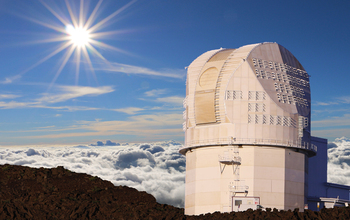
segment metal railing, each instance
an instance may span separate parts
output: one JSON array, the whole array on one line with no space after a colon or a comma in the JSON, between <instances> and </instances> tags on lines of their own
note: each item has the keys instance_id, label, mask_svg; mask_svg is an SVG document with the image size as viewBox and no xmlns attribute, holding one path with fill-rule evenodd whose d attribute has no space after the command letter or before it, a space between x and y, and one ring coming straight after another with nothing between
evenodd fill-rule
<instances>
[{"instance_id":1,"label":"metal railing","mask_svg":"<svg viewBox=\"0 0 350 220\"><path fill-rule=\"evenodd\" d=\"M229 191L233 192L234 193L246 193L247 195L249 188L249 186L245 185L238 185L230 184L229 187Z\"/></svg>"},{"instance_id":2,"label":"metal railing","mask_svg":"<svg viewBox=\"0 0 350 220\"><path fill-rule=\"evenodd\" d=\"M237 156L230 155L226 155L224 156L219 156L219 161L224 163L226 162L241 163L241 157Z\"/></svg>"},{"instance_id":3,"label":"metal railing","mask_svg":"<svg viewBox=\"0 0 350 220\"><path fill-rule=\"evenodd\" d=\"M316 153L317 151L317 146L308 142L294 141L290 140L286 140L264 139L256 139L254 138L240 139L228 137L227 138L207 139L195 140L188 142L186 142L184 147L180 148L180 151L183 150L194 147L206 146L219 145L230 145L234 144L251 145L269 145L276 146L289 147L302 149L312 151Z\"/></svg>"}]
</instances>

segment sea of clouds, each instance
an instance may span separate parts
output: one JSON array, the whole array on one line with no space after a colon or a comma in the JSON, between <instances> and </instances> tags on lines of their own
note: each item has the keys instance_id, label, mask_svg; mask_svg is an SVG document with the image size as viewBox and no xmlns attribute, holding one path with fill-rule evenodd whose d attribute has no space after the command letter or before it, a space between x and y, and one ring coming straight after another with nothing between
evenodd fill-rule
<instances>
[{"instance_id":1,"label":"sea of clouds","mask_svg":"<svg viewBox=\"0 0 350 220\"><path fill-rule=\"evenodd\" d=\"M29 148L31 147L0 148L0 164L22 165L37 168L41 167L50 168L59 166L63 166L67 169L76 172L89 174L111 182L115 185L124 185L135 188L140 191L145 191L153 195L159 203L170 204L179 207L184 207L185 185L185 157L178 152L181 144L173 141L141 144L121 144L108 141L104 144L100 140L97 144L86 146L60 147L45 147Z\"/></svg>"},{"instance_id":2,"label":"sea of clouds","mask_svg":"<svg viewBox=\"0 0 350 220\"><path fill-rule=\"evenodd\" d=\"M346 185L350 185L350 139L345 137L341 137L343 138L337 138L333 143L329 143L328 146L328 182L341 184Z\"/></svg>"},{"instance_id":3,"label":"sea of clouds","mask_svg":"<svg viewBox=\"0 0 350 220\"><path fill-rule=\"evenodd\" d=\"M124 185L138 189L140 191L145 191L153 195L159 203L170 204L179 207L184 207L185 187L185 157L177 152L182 145L174 141L138 144L125 143L121 144L108 141L105 143L98 141L97 143L88 146L54 147L0 147L0 164L6 164L21 165L38 168L41 167L50 168L59 166L63 166L67 169L81 173L86 173L110 181L115 185ZM343 137L337 139L332 143L328 143L328 182L341 184L350 185L350 139Z\"/></svg>"}]
</instances>

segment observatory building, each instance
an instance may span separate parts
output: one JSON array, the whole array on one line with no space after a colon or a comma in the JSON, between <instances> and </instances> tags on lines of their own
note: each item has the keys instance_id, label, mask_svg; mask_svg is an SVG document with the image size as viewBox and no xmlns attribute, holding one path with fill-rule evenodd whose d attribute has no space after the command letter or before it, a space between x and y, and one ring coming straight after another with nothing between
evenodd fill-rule
<instances>
[{"instance_id":1,"label":"observatory building","mask_svg":"<svg viewBox=\"0 0 350 220\"><path fill-rule=\"evenodd\" d=\"M239 211L258 205L285 210L298 208L302 211L307 202L309 158L315 156L317 152L317 146L312 143L310 133L310 91L309 76L297 59L287 49L276 43L263 43L243 46L237 49L219 49L206 52L193 61L188 68L186 87L186 97L184 101L184 118L185 144L179 151L186 156L186 171L185 214L192 215L218 211L222 212ZM324 146L328 145L326 139L317 139Z\"/></svg>"}]
</instances>

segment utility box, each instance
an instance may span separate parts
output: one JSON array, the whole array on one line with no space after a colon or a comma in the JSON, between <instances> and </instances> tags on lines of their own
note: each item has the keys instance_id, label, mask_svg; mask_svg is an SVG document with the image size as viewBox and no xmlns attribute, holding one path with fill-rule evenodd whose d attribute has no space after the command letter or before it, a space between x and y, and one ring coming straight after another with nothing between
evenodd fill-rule
<instances>
[{"instance_id":1,"label":"utility box","mask_svg":"<svg viewBox=\"0 0 350 220\"><path fill-rule=\"evenodd\" d=\"M244 211L248 209L252 209L255 210L261 207L260 204L260 197L251 197L237 196L233 196L232 199L232 211L236 211L234 212L240 211Z\"/></svg>"}]
</instances>

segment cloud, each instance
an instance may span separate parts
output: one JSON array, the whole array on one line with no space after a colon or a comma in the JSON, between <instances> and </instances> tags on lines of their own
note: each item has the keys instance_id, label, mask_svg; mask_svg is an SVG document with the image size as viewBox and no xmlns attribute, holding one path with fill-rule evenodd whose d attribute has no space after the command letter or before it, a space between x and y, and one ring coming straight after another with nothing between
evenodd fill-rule
<instances>
[{"instance_id":1,"label":"cloud","mask_svg":"<svg viewBox=\"0 0 350 220\"><path fill-rule=\"evenodd\" d=\"M343 97L339 97L333 98L337 101L323 102L316 101L313 105L318 106L326 106L335 105L346 104L350 104L350 96L341 96Z\"/></svg>"},{"instance_id":2,"label":"cloud","mask_svg":"<svg viewBox=\"0 0 350 220\"><path fill-rule=\"evenodd\" d=\"M156 140L163 140L183 136L182 125L183 120L182 118L182 114L156 114L152 115L144 115L130 116L126 121L102 121L98 120L92 121L80 121L66 129L61 129L62 131L67 130L67 132L52 134L47 134L35 136L35 135L20 137L23 138L35 139L38 138L61 138L68 137L97 136L122 135L133 135L135 139L141 139L145 141ZM79 130L79 132L74 132L71 130Z\"/></svg>"},{"instance_id":3,"label":"cloud","mask_svg":"<svg viewBox=\"0 0 350 220\"><path fill-rule=\"evenodd\" d=\"M136 114L140 111L142 111L145 109L141 108L133 107L130 107L126 108L114 109L114 111L121 112L132 115Z\"/></svg>"},{"instance_id":4,"label":"cloud","mask_svg":"<svg viewBox=\"0 0 350 220\"><path fill-rule=\"evenodd\" d=\"M337 116L326 119L316 121L312 121L312 127L326 127L343 126L349 126L350 124L350 114L345 114L341 117ZM339 135L338 136L339 138Z\"/></svg>"},{"instance_id":5,"label":"cloud","mask_svg":"<svg viewBox=\"0 0 350 220\"><path fill-rule=\"evenodd\" d=\"M350 104L350 96L342 96L344 97L339 97L338 100L341 100L339 101L345 104Z\"/></svg>"},{"instance_id":6,"label":"cloud","mask_svg":"<svg viewBox=\"0 0 350 220\"><path fill-rule=\"evenodd\" d=\"M24 108L42 108L59 110L74 111L78 111L95 110L99 110L100 108L89 107L83 106L50 106L37 102L20 102L12 101L10 102L0 102L0 109L5 109Z\"/></svg>"},{"instance_id":7,"label":"cloud","mask_svg":"<svg viewBox=\"0 0 350 220\"><path fill-rule=\"evenodd\" d=\"M169 96L171 97L167 97L157 98L156 101L158 102L169 103L178 105L182 106L183 104L184 97L176 96Z\"/></svg>"},{"instance_id":8,"label":"cloud","mask_svg":"<svg viewBox=\"0 0 350 220\"><path fill-rule=\"evenodd\" d=\"M174 205L180 207L184 207L185 183L185 157L177 152L182 145L173 141L167 141L165 142L146 143L140 144L124 143L119 146L109 146L99 147L82 145L70 147L48 147L36 148L30 147L0 148L0 164L10 164L23 165L33 167L45 167L49 168L53 167L62 166L75 172L86 173L110 181L115 185L125 185L136 188L141 191L145 191L155 196L158 202ZM343 137L337 139L328 145L328 182L342 184L350 185L350 139ZM111 141L106 141L106 143L116 143ZM103 144L103 141L97 142Z\"/></svg>"},{"instance_id":9,"label":"cloud","mask_svg":"<svg viewBox=\"0 0 350 220\"><path fill-rule=\"evenodd\" d=\"M44 93L41 98L36 99L37 102L42 103L52 103L63 102L72 99L84 96L96 96L112 92L115 90L110 86L92 87L82 86L58 86L55 88L61 92L54 94Z\"/></svg>"},{"instance_id":10,"label":"cloud","mask_svg":"<svg viewBox=\"0 0 350 220\"><path fill-rule=\"evenodd\" d=\"M167 90L165 89L152 89L154 90L146 91L144 94L149 97L158 96L166 93Z\"/></svg>"},{"instance_id":11,"label":"cloud","mask_svg":"<svg viewBox=\"0 0 350 220\"><path fill-rule=\"evenodd\" d=\"M0 80L0 84L9 84L16 80L21 78L22 77L21 74L17 74L19 75L16 75L12 77L6 77L5 80L1 81Z\"/></svg>"},{"instance_id":12,"label":"cloud","mask_svg":"<svg viewBox=\"0 0 350 220\"><path fill-rule=\"evenodd\" d=\"M22 108L29 107L35 105L35 103L31 103L21 102L12 101L10 102L0 102L0 108L5 109Z\"/></svg>"},{"instance_id":13,"label":"cloud","mask_svg":"<svg viewBox=\"0 0 350 220\"><path fill-rule=\"evenodd\" d=\"M21 96L18 95L8 94L7 94L0 94L0 99L13 99Z\"/></svg>"},{"instance_id":14,"label":"cloud","mask_svg":"<svg viewBox=\"0 0 350 220\"><path fill-rule=\"evenodd\" d=\"M333 129L315 130L311 130L312 136L321 137L329 138L330 139L334 139L340 136L345 136L349 137L350 135L350 129L348 128L342 128L338 129Z\"/></svg>"},{"instance_id":15,"label":"cloud","mask_svg":"<svg viewBox=\"0 0 350 220\"><path fill-rule=\"evenodd\" d=\"M146 75L163 77L174 78L183 79L185 75L185 71L181 69L164 69L160 71L158 71L143 67L124 64L118 63L112 63L109 65L105 65L105 64L100 66L99 70L102 70L106 71L124 73L129 74Z\"/></svg>"},{"instance_id":16,"label":"cloud","mask_svg":"<svg viewBox=\"0 0 350 220\"><path fill-rule=\"evenodd\" d=\"M107 140L105 146L118 146L121 144L113 142L109 140Z\"/></svg>"},{"instance_id":17,"label":"cloud","mask_svg":"<svg viewBox=\"0 0 350 220\"><path fill-rule=\"evenodd\" d=\"M64 102L73 99L85 96L96 96L112 92L114 91L113 87L109 86L94 87L80 86L57 86L54 88L56 91L56 93L43 93L40 98L35 99L30 102L18 102L14 101L6 102L0 102L0 109L27 108L44 108L60 110L76 111L81 110L97 110L101 108L88 107L82 106L50 106L50 104L56 104L54 103Z\"/></svg>"},{"instance_id":18,"label":"cloud","mask_svg":"<svg viewBox=\"0 0 350 220\"><path fill-rule=\"evenodd\" d=\"M140 100L149 101L157 102L162 103L166 105L172 105L174 107L181 107L182 109L184 97L178 96L169 96L167 97L159 97L155 99L151 99L139 98ZM153 109L161 109L161 107L156 107Z\"/></svg>"},{"instance_id":19,"label":"cloud","mask_svg":"<svg viewBox=\"0 0 350 220\"><path fill-rule=\"evenodd\" d=\"M169 204L180 207L184 207L185 185L185 157L179 154L178 149L182 146L178 143L173 141L138 144L122 144L121 146L105 147L82 146L68 147L56 147L28 148L24 147L8 148L0 148L0 164L10 164L23 165L33 167L43 167L50 168L59 166L63 166L67 169L80 173L86 173L110 181L115 185L125 185L136 188L141 191L145 191L155 196L158 202Z\"/></svg>"},{"instance_id":20,"label":"cloud","mask_svg":"<svg viewBox=\"0 0 350 220\"><path fill-rule=\"evenodd\" d=\"M105 145L102 141L97 141L97 143L95 144L91 144L91 146L120 146L120 144L115 142L113 142L109 140L107 140Z\"/></svg>"},{"instance_id":21,"label":"cloud","mask_svg":"<svg viewBox=\"0 0 350 220\"><path fill-rule=\"evenodd\" d=\"M336 102L319 102L317 101L313 104L316 106L323 106L336 105L340 103Z\"/></svg>"},{"instance_id":22,"label":"cloud","mask_svg":"<svg viewBox=\"0 0 350 220\"><path fill-rule=\"evenodd\" d=\"M338 138L332 143L328 144L328 182L336 183L339 184L350 185L350 140L349 138L341 137L343 138Z\"/></svg>"}]
</instances>

